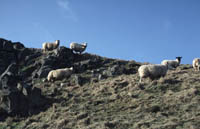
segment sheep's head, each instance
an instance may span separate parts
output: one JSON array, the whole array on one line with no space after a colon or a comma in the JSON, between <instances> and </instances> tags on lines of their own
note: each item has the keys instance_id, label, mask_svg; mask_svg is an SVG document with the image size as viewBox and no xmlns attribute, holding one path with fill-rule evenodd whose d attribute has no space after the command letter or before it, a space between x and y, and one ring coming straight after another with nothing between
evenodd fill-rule
<instances>
[{"instance_id":1,"label":"sheep's head","mask_svg":"<svg viewBox=\"0 0 200 129\"><path fill-rule=\"evenodd\" d=\"M182 57L176 57L176 58L180 63L182 58Z\"/></svg>"},{"instance_id":2,"label":"sheep's head","mask_svg":"<svg viewBox=\"0 0 200 129\"><path fill-rule=\"evenodd\" d=\"M69 70L73 71L73 67L69 67L71 68L65 68L65 70Z\"/></svg>"},{"instance_id":3,"label":"sheep's head","mask_svg":"<svg viewBox=\"0 0 200 129\"><path fill-rule=\"evenodd\" d=\"M82 45L85 47L87 47L87 43L85 41Z\"/></svg>"},{"instance_id":4,"label":"sheep's head","mask_svg":"<svg viewBox=\"0 0 200 129\"><path fill-rule=\"evenodd\" d=\"M56 40L55 42L58 46L60 44L60 40Z\"/></svg>"},{"instance_id":5,"label":"sheep's head","mask_svg":"<svg viewBox=\"0 0 200 129\"><path fill-rule=\"evenodd\" d=\"M67 69L71 72L69 73L71 73L75 72L74 71L73 67L71 67Z\"/></svg>"},{"instance_id":6,"label":"sheep's head","mask_svg":"<svg viewBox=\"0 0 200 129\"><path fill-rule=\"evenodd\" d=\"M73 67L68 68L73 71Z\"/></svg>"}]
</instances>

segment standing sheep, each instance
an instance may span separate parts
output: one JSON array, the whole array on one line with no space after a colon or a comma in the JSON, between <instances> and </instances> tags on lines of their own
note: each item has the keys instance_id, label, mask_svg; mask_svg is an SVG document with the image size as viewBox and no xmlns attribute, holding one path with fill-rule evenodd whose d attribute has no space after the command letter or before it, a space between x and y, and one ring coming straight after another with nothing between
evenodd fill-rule
<instances>
[{"instance_id":1,"label":"standing sheep","mask_svg":"<svg viewBox=\"0 0 200 129\"><path fill-rule=\"evenodd\" d=\"M58 69L50 71L48 74L47 79L49 81L61 80L62 79L65 77L69 77L72 73L73 71L73 67L70 68Z\"/></svg>"},{"instance_id":2,"label":"standing sheep","mask_svg":"<svg viewBox=\"0 0 200 129\"><path fill-rule=\"evenodd\" d=\"M81 44L73 42L71 43L70 44L70 49L71 49L76 52L79 52L81 54L84 50L85 52L86 46L87 48L87 43L83 43Z\"/></svg>"},{"instance_id":3,"label":"standing sheep","mask_svg":"<svg viewBox=\"0 0 200 129\"><path fill-rule=\"evenodd\" d=\"M59 39L58 41L57 39L54 43L47 42L43 43L43 44L42 48L43 46L43 50L44 52L53 50L58 48L60 43Z\"/></svg>"},{"instance_id":4,"label":"standing sheep","mask_svg":"<svg viewBox=\"0 0 200 129\"><path fill-rule=\"evenodd\" d=\"M142 80L142 78L146 78L148 77L152 80L157 78L164 77L166 74L168 69L168 65L154 64L149 64L147 65L143 65L139 67L138 72L140 77L140 81L139 82L143 81Z\"/></svg>"},{"instance_id":5,"label":"standing sheep","mask_svg":"<svg viewBox=\"0 0 200 129\"><path fill-rule=\"evenodd\" d=\"M173 69L179 66L180 65L181 59L183 57L176 57L176 60L164 60L160 63L163 65L167 65L168 64L169 69Z\"/></svg>"},{"instance_id":6,"label":"standing sheep","mask_svg":"<svg viewBox=\"0 0 200 129\"><path fill-rule=\"evenodd\" d=\"M195 58L193 61L193 67L195 71L199 71L200 69L200 58Z\"/></svg>"}]
</instances>

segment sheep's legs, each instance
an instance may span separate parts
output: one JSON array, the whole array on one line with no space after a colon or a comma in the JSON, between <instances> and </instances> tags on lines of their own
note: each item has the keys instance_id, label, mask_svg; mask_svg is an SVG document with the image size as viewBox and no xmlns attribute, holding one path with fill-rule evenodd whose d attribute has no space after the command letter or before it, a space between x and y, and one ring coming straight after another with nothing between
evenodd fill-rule
<instances>
[{"instance_id":1,"label":"sheep's legs","mask_svg":"<svg viewBox=\"0 0 200 129\"><path fill-rule=\"evenodd\" d=\"M195 72L196 71L199 71L200 69L199 67L194 67Z\"/></svg>"},{"instance_id":2,"label":"sheep's legs","mask_svg":"<svg viewBox=\"0 0 200 129\"><path fill-rule=\"evenodd\" d=\"M142 78L141 76L139 82L141 83L142 82Z\"/></svg>"}]
</instances>

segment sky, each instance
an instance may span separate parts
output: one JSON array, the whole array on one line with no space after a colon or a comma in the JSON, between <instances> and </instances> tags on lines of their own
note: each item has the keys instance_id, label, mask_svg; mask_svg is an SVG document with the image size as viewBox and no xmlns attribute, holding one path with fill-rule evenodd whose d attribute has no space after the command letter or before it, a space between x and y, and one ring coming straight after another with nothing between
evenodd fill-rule
<instances>
[{"instance_id":1,"label":"sky","mask_svg":"<svg viewBox=\"0 0 200 129\"><path fill-rule=\"evenodd\" d=\"M127 60L134 60L138 62L148 62L158 64L165 59L175 59L176 56L182 56L182 64L191 64L193 59L200 56L200 0L0 0L0 37L15 42L21 42L27 47L42 48L43 42L52 42L56 40L60 40L62 46L69 47L70 42L79 42L77 43L87 42L88 46L86 52L99 55L105 57Z\"/></svg>"}]
</instances>

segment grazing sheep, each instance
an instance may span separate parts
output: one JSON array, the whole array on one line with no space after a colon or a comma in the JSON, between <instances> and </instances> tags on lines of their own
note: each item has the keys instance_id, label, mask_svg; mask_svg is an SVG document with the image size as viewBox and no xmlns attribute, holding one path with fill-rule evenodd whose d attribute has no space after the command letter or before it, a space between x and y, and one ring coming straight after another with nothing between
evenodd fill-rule
<instances>
[{"instance_id":1,"label":"grazing sheep","mask_svg":"<svg viewBox=\"0 0 200 129\"><path fill-rule=\"evenodd\" d=\"M43 50L44 52L53 50L58 48L60 43L60 42L61 41L57 40L53 43L51 43L47 42L43 43Z\"/></svg>"},{"instance_id":2,"label":"grazing sheep","mask_svg":"<svg viewBox=\"0 0 200 129\"><path fill-rule=\"evenodd\" d=\"M157 78L164 77L166 74L168 69L168 65L154 64L147 64L149 65L144 65L140 66L138 70L140 78L140 81L139 82L143 81L142 80L142 78L146 78L148 77L152 80Z\"/></svg>"},{"instance_id":3,"label":"grazing sheep","mask_svg":"<svg viewBox=\"0 0 200 129\"><path fill-rule=\"evenodd\" d=\"M71 49L76 52L79 52L81 54L84 50L85 52L86 46L87 48L87 43L83 43L81 44L73 42L71 43L70 44L70 49Z\"/></svg>"},{"instance_id":4,"label":"grazing sheep","mask_svg":"<svg viewBox=\"0 0 200 129\"><path fill-rule=\"evenodd\" d=\"M65 77L69 77L72 73L73 71L73 67L70 68L58 69L50 71L48 74L47 79L49 81L60 80L64 78Z\"/></svg>"},{"instance_id":5,"label":"grazing sheep","mask_svg":"<svg viewBox=\"0 0 200 129\"><path fill-rule=\"evenodd\" d=\"M195 58L193 61L193 67L195 71L199 71L200 69L200 58Z\"/></svg>"},{"instance_id":6,"label":"grazing sheep","mask_svg":"<svg viewBox=\"0 0 200 129\"><path fill-rule=\"evenodd\" d=\"M169 69L173 69L179 66L180 65L181 59L183 57L176 57L176 60L164 60L160 63L163 65L167 65L168 64Z\"/></svg>"}]
</instances>

